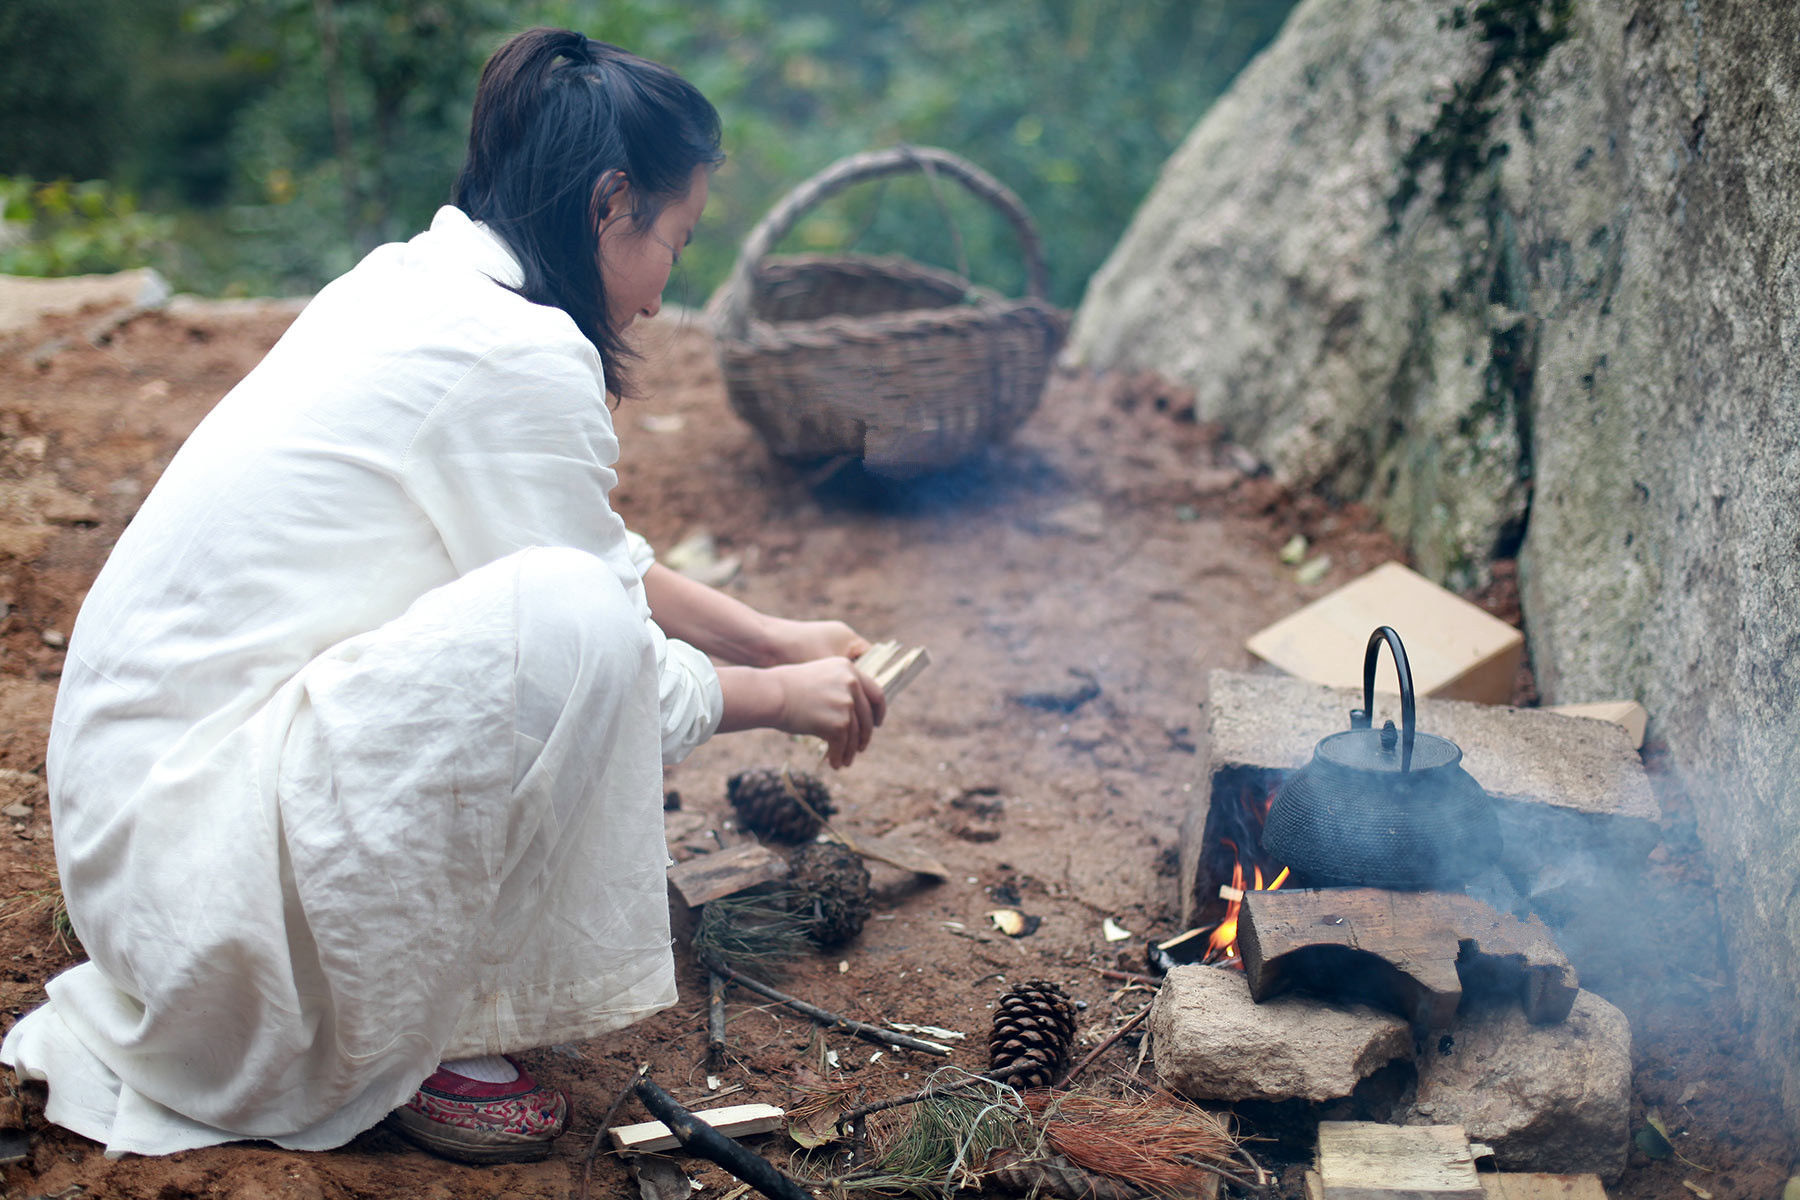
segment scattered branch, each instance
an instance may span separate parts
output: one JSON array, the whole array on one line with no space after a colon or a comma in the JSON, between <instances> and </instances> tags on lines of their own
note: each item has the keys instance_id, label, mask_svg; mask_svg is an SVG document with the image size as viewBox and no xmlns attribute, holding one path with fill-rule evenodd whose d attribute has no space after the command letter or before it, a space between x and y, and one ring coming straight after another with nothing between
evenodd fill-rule
<instances>
[{"instance_id":1,"label":"scattered branch","mask_svg":"<svg viewBox=\"0 0 1800 1200\"><path fill-rule=\"evenodd\" d=\"M637 1082L647 1076L649 1064L644 1062L631 1076L616 1095L600 1121L593 1139L582 1160L581 1180L578 1192L578 1200L589 1200L593 1164L599 1152L607 1131L626 1098L631 1095Z\"/></svg>"},{"instance_id":2,"label":"scattered branch","mask_svg":"<svg viewBox=\"0 0 1800 1200\"><path fill-rule=\"evenodd\" d=\"M1103 978L1157 988L1161 986L1162 981L1153 976L1143 974L1110 969L1090 967L1092 971Z\"/></svg>"},{"instance_id":3,"label":"scattered branch","mask_svg":"<svg viewBox=\"0 0 1800 1200\"><path fill-rule=\"evenodd\" d=\"M726 1021L725 998L727 983L716 971L708 971L708 1020L707 1071L716 1073L724 1064L726 1045Z\"/></svg>"},{"instance_id":4,"label":"scattered branch","mask_svg":"<svg viewBox=\"0 0 1800 1200\"><path fill-rule=\"evenodd\" d=\"M686 1150L711 1161L774 1200L811 1200L805 1190L762 1158L699 1119L642 1073L636 1080L633 1090L653 1116L665 1124Z\"/></svg>"},{"instance_id":5,"label":"scattered branch","mask_svg":"<svg viewBox=\"0 0 1800 1200\"><path fill-rule=\"evenodd\" d=\"M898 1048L913 1050L944 1057L953 1053L949 1047L890 1031L830 1012L805 1002L749 977L720 962L709 960L705 963L708 969L730 981L777 1002L829 1028L839 1029L863 1039Z\"/></svg>"},{"instance_id":6,"label":"scattered branch","mask_svg":"<svg viewBox=\"0 0 1800 1200\"><path fill-rule=\"evenodd\" d=\"M1146 1019L1151 1009L1152 1005L1145 1005L1142 1009L1122 1025L1065 1074L1059 1082L1059 1086L1066 1087L1096 1059L1127 1033L1134 1029Z\"/></svg>"}]
</instances>

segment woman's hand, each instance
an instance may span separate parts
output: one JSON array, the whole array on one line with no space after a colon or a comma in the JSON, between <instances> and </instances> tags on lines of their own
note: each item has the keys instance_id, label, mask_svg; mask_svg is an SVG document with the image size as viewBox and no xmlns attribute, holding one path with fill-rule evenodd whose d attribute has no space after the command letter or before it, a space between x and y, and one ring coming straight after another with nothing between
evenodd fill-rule
<instances>
[{"instance_id":1,"label":"woman's hand","mask_svg":"<svg viewBox=\"0 0 1800 1200\"><path fill-rule=\"evenodd\" d=\"M796 620L781 618L767 618L769 639L774 652L774 664L797 664L830 657L857 658L870 648L871 643L842 621L832 620Z\"/></svg>"},{"instance_id":2,"label":"woman's hand","mask_svg":"<svg viewBox=\"0 0 1800 1200\"><path fill-rule=\"evenodd\" d=\"M874 730L884 719L886 703L880 684L844 657L836 656L767 668L721 666L718 671L724 706L719 733L763 727L822 739L827 747L827 760L833 768L846 767L869 743Z\"/></svg>"},{"instance_id":3,"label":"woman's hand","mask_svg":"<svg viewBox=\"0 0 1800 1200\"><path fill-rule=\"evenodd\" d=\"M847 767L869 744L875 728L884 720L886 702L880 685L844 657L828 657L768 669L781 688L782 704L776 727L788 733L818 737L827 744L827 762L834 768Z\"/></svg>"}]
</instances>

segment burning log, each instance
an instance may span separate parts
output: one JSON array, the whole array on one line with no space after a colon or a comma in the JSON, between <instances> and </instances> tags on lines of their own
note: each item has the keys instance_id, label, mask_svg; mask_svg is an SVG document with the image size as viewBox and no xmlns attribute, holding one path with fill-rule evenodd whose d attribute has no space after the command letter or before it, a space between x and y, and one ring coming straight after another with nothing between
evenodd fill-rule
<instances>
[{"instance_id":1,"label":"burning log","mask_svg":"<svg viewBox=\"0 0 1800 1200\"><path fill-rule=\"evenodd\" d=\"M1540 921L1516 919L1466 895L1349 888L1320 890L1252 891L1242 901L1239 947L1253 998L1260 1002L1295 987L1334 999L1362 1001L1405 1014L1422 1030L1443 1030L1451 1025L1465 989L1477 994L1517 996L1529 1021L1536 1024L1560 1022L1567 1016L1578 992L1577 975Z\"/></svg>"}]
</instances>

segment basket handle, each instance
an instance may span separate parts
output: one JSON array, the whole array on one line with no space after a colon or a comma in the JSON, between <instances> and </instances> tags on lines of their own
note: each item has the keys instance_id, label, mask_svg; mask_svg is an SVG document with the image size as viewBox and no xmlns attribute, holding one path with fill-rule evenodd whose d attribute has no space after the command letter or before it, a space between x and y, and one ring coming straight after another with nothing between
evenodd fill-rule
<instances>
[{"instance_id":1,"label":"basket handle","mask_svg":"<svg viewBox=\"0 0 1800 1200\"><path fill-rule=\"evenodd\" d=\"M1027 270L1027 296L1040 300L1047 298L1047 273L1036 229L1018 197L995 178L963 159L943 149L902 145L884 150L865 152L841 160L792 189L749 233L715 310L724 333L741 340L747 333L754 272L765 255L795 226L803 215L825 198L856 183L915 170L947 174L978 197L991 203L1010 221L1021 245Z\"/></svg>"}]
</instances>

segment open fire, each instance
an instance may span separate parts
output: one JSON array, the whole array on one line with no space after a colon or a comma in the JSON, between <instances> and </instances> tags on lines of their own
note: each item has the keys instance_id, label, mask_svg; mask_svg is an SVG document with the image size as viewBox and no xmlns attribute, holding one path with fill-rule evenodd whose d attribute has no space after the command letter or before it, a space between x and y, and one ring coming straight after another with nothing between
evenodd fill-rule
<instances>
[{"instance_id":1,"label":"open fire","mask_svg":"<svg viewBox=\"0 0 1800 1200\"><path fill-rule=\"evenodd\" d=\"M1226 902L1224 912L1211 934L1202 963L1242 970L1236 942L1242 898L1247 891L1279 890L1289 878L1288 868L1267 861L1260 852L1262 830L1280 782L1258 772L1244 779L1237 791L1237 803L1228 817L1230 832L1219 832L1215 844L1231 860L1229 885L1221 884L1218 895ZM1224 878L1223 862L1218 877Z\"/></svg>"},{"instance_id":2,"label":"open fire","mask_svg":"<svg viewBox=\"0 0 1800 1200\"><path fill-rule=\"evenodd\" d=\"M1207 964L1227 966L1236 969L1243 969L1237 950L1237 933L1243 894L1248 891L1278 890L1287 880L1290 872L1284 867L1265 885L1262 867L1252 864L1251 886L1246 887L1242 859L1234 866L1233 881L1229 888L1221 887L1221 893L1225 894L1229 891L1225 915L1212 933L1207 951L1202 961Z\"/></svg>"}]
</instances>

